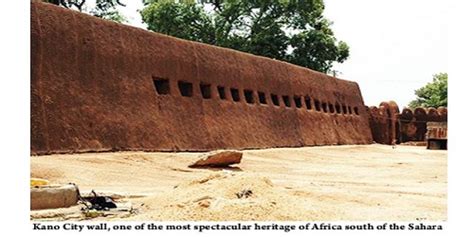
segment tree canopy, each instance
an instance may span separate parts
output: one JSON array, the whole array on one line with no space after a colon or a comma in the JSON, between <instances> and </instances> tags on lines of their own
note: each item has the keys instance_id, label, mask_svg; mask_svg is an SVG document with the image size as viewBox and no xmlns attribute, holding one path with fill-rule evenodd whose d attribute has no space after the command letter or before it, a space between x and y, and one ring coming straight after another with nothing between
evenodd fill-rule
<instances>
[{"instance_id":1,"label":"tree canopy","mask_svg":"<svg viewBox=\"0 0 474 237\"><path fill-rule=\"evenodd\" d=\"M345 42L337 40L331 28L331 22L323 17L324 4L322 0L206 0L143 0L145 7L141 12L143 20L148 25L148 29L154 31L185 39L221 46L285 61L326 73L330 71L334 62L343 63L349 56L349 47Z\"/></svg>"},{"instance_id":2,"label":"tree canopy","mask_svg":"<svg viewBox=\"0 0 474 237\"><path fill-rule=\"evenodd\" d=\"M126 6L119 0L95 0L95 6L91 9L88 8L86 4L86 0L43 0L45 1L63 7L77 10L81 12L86 12L97 17L118 22L125 22L126 18L121 14L120 14L116 8L118 6Z\"/></svg>"},{"instance_id":3,"label":"tree canopy","mask_svg":"<svg viewBox=\"0 0 474 237\"><path fill-rule=\"evenodd\" d=\"M447 107L448 105L447 93L448 87L447 83L448 79L448 73L439 73L434 75L433 76L433 82L429 83L423 87L415 90L415 94L417 98L409 103L409 107L413 108L418 107L432 107L436 108L442 106Z\"/></svg>"}]
</instances>

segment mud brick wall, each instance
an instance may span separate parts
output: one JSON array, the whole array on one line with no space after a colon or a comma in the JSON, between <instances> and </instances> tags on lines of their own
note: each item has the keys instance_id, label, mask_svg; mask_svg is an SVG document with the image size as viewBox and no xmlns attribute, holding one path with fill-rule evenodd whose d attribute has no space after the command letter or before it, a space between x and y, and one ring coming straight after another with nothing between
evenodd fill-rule
<instances>
[{"instance_id":1,"label":"mud brick wall","mask_svg":"<svg viewBox=\"0 0 474 237\"><path fill-rule=\"evenodd\" d=\"M424 141L426 136L427 130L427 122L447 122L447 108L443 107L436 108L417 108L413 110L406 108L403 111L399 121L401 128L401 133L400 142L415 141Z\"/></svg>"},{"instance_id":2,"label":"mud brick wall","mask_svg":"<svg viewBox=\"0 0 474 237\"><path fill-rule=\"evenodd\" d=\"M97 151L137 150L152 151L200 151L223 148L248 148L289 147L337 144L367 144L373 141L362 97L357 83L339 79L317 72L283 62L223 48L183 40L104 20L44 3L32 3L31 12L31 154Z\"/></svg>"},{"instance_id":3,"label":"mud brick wall","mask_svg":"<svg viewBox=\"0 0 474 237\"><path fill-rule=\"evenodd\" d=\"M372 106L367 109L369 114L369 121L373 138L376 143L385 144L395 144L399 135L398 119L399 113L398 105L393 101L388 102L384 102L380 103L379 107Z\"/></svg>"},{"instance_id":4,"label":"mud brick wall","mask_svg":"<svg viewBox=\"0 0 474 237\"><path fill-rule=\"evenodd\" d=\"M441 107L437 109L433 108L416 108L413 110L405 107L400 114L398 106L395 102L391 101L389 102L382 102L379 107L372 106L368 108L370 126L374 141L381 144L393 144L414 141L425 141L427 129L426 122L447 122L447 108Z\"/></svg>"}]
</instances>

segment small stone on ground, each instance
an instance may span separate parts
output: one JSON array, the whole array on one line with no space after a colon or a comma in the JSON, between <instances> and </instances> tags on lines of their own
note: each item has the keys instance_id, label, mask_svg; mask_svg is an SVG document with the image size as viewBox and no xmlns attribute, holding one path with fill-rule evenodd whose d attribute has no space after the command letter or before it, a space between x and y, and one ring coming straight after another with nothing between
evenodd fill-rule
<instances>
[{"instance_id":1,"label":"small stone on ground","mask_svg":"<svg viewBox=\"0 0 474 237\"><path fill-rule=\"evenodd\" d=\"M234 151L215 151L199 156L197 161L189 165L188 167L194 168L195 167L203 167L207 166L216 167L222 167L240 163L240 162L242 158L242 152Z\"/></svg>"}]
</instances>

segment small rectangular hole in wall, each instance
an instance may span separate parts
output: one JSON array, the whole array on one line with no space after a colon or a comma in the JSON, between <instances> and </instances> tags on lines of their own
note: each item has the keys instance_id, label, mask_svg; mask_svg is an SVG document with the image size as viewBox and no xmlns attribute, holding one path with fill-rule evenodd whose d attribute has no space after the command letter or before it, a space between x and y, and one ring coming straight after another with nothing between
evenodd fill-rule
<instances>
[{"instance_id":1,"label":"small rectangular hole in wall","mask_svg":"<svg viewBox=\"0 0 474 237\"><path fill-rule=\"evenodd\" d=\"M244 90L244 96L247 103L251 104L255 103L254 99L253 92L252 90Z\"/></svg>"},{"instance_id":2,"label":"small rectangular hole in wall","mask_svg":"<svg viewBox=\"0 0 474 237\"><path fill-rule=\"evenodd\" d=\"M224 100L226 99L225 88L226 87L220 86L217 87L218 90L219 98L223 100Z\"/></svg>"},{"instance_id":3,"label":"small rectangular hole in wall","mask_svg":"<svg viewBox=\"0 0 474 237\"><path fill-rule=\"evenodd\" d=\"M311 103L311 99L308 95L307 97L306 95L305 100L306 109L311 110L312 108Z\"/></svg>"},{"instance_id":4,"label":"small rectangular hole in wall","mask_svg":"<svg viewBox=\"0 0 474 237\"><path fill-rule=\"evenodd\" d=\"M170 84L168 79L159 78L157 77L153 77L153 81L156 92L161 95L170 94Z\"/></svg>"},{"instance_id":5,"label":"small rectangular hole in wall","mask_svg":"<svg viewBox=\"0 0 474 237\"><path fill-rule=\"evenodd\" d=\"M334 107L333 104L329 103L329 109L330 113L334 113L335 109L334 111Z\"/></svg>"},{"instance_id":6,"label":"small rectangular hole in wall","mask_svg":"<svg viewBox=\"0 0 474 237\"><path fill-rule=\"evenodd\" d=\"M342 106L343 114L347 114L347 106L345 105Z\"/></svg>"},{"instance_id":7,"label":"small rectangular hole in wall","mask_svg":"<svg viewBox=\"0 0 474 237\"><path fill-rule=\"evenodd\" d=\"M286 95L282 96L283 101L286 107L291 107L290 99L289 96L284 96Z\"/></svg>"},{"instance_id":8,"label":"small rectangular hole in wall","mask_svg":"<svg viewBox=\"0 0 474 237\"><path fill-rule=\"evenodd\" d=\"M259 102L261 104L267 104L266 97L264 92L258 92Z\"/></svg>"},{"instance_id":9,"label":"small rectangular hole in wall","mask_svg":"<svg viewBox=\"0 0 474 237\"><path fill-rule=\"evenodd\" d=\"M349 114L352 114L352 109L349 105L348 108Z\"/></svg>"},{"instance_id":10,"label":"small rectangular hole in wall","mask_svg":"<svg viewBox=\"0 0 474 237\"><path fill-rule=\"evenodd\" d=\"M337 113L340 114L341 112L341 108L339 104L336 104L335 108Z\"/></svg>"},{"instance_id":11,"label":"small rectangular hole in wall","mask_svg":"<svg viewBox=\"0 0 474 237\"><path fill-rule=\"evenodd\" d=\"M322 108L324 113L327 113L328 111L327 104L326 103L322 103Z\"/></svg>"},{"instance_id":12,"label":"small rectangular hole in wall","mask_svg":"<svg viewBox=\"0 0 474 237\"><path fill-rule=\"evenodd\" d=\"M297 108L301 108L302 106L301 96L294 96L294 99L295 105Z\"/></svg>"},{"instance_id":13,"label":"small rectangular hole in wall","mask_svg":"<svg viewBox=\"0 0 474 237\"><path fill-rule=\"evenodd\" d=\"M188 82L182 81L178 81L178 85L181 95L185 97L192 97L193 95L193 84Z\"/></svg>"},{"instance_id":14,"label":"small rectangular hole in wall","mask_svg":"<svg viewBox=\"0 0 474 237\"><path fill-rule=\"evenodd\" d=\"M230 89L231 93L231 94L233 101L237 102L241 101L240 100L239 90L234 88L232 88Z\"/></svg>"},{"instance_id":15,"label":"small rectangular hole in wall","mask_svg":"<svg viewBox=\"0 0 474 237\"><path fill-rule=\"evenodd\" d=\"M203 99L210 99L211 97L211 85L209 84L200 84L200 88L201 94Z\"/></svg>"},{"instance_id":16,"label":"small rectangular hole in wall","mask_svg":"<svg viewBox=\"0 0 474 237\"><path fill-rule=\"evenodd\" d=\"M280 105L278 95L272 94L271 93L271 98L273 105L278 106Z\"/></svg>"},{"instance_id":17,"label":"small rectangular hole in wall","mask_svg":"<svg viewBox=\"0 0 474 237\"><path fill-rule=\"evenodd\" d=\"M317 100L315 100L314 103L315 103L315 107L316 111L321 111L321 106L319 101Z\"/></svg>"},{"instance_id":18,"label":"small rectangular hole in wall","mask_svg":"<svg viewBox=\"0 0 474 237\"><path fill-rule=\"evenodd\" d=\"M354 107L354 113L357 115L359 115L358 107Z\"/></svg>"}]
</instances>

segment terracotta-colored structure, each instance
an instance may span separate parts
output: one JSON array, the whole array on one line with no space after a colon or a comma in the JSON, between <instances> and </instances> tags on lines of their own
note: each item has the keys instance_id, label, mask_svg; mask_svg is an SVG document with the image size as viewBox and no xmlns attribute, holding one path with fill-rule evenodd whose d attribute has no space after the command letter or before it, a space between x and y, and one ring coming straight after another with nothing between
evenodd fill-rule
<instances>
[{"instance_id":1,"label":"terracotta-colored structure","mask_svg":"<svg viewBox=\"0 0 474 237\"><path fill-rule=\"evenodd\" d=\"M427 122L427 132L426 136L427 144L427 149L442 149L446 150L448 147L447 140L448 142L448 137L447 122Z\"/></svg>"},{"instance_id":2,"label":"terracotta-colored structure","mask_svg":"<svg viewBox=\"0 0 474 237\"><path fill-rule=\"evenodd\" d=\"M196 151L223 148L253 148L339 144L363 144L372 143L372 136L363 100L357 83L334 78L321 73L279 61L231 50L183 40L104 20L44 3L31 3L31 154L121 150L151 150Z\"/></svg>"},{"instance_id":3,"label":"terracotta-colored structure","mask_svg":"<svg viewBox=\"0 0 474 237\"><path fill-rule=\"evenodd\" d=\"M372 106L368 108L369 114L370 114L369 119L372 135L375 142L385 144L395 144L399 135L399 129L398 118L399 112L398 105L393 101L388 102L384 102L380 103L379 107Z\"/></svg>"},{"instance_id":4,"label":"terracotta-colored structure","mask_svg":"<svg viewBox=\"0 0 474 237\"><path fill-rule=\"evenodd\" d=\"M373 136L375 142L383 144L393 144L414 141L426 141L427 126L427 122L447 122L447 108L441 107L437 109L431 108L417 108L413 110L405 107L400 114L398 106L395 102L391 101L392 102L382 102L378 108L373 106L368 108L370 125Z\"/></svg>"}]
</instances>

